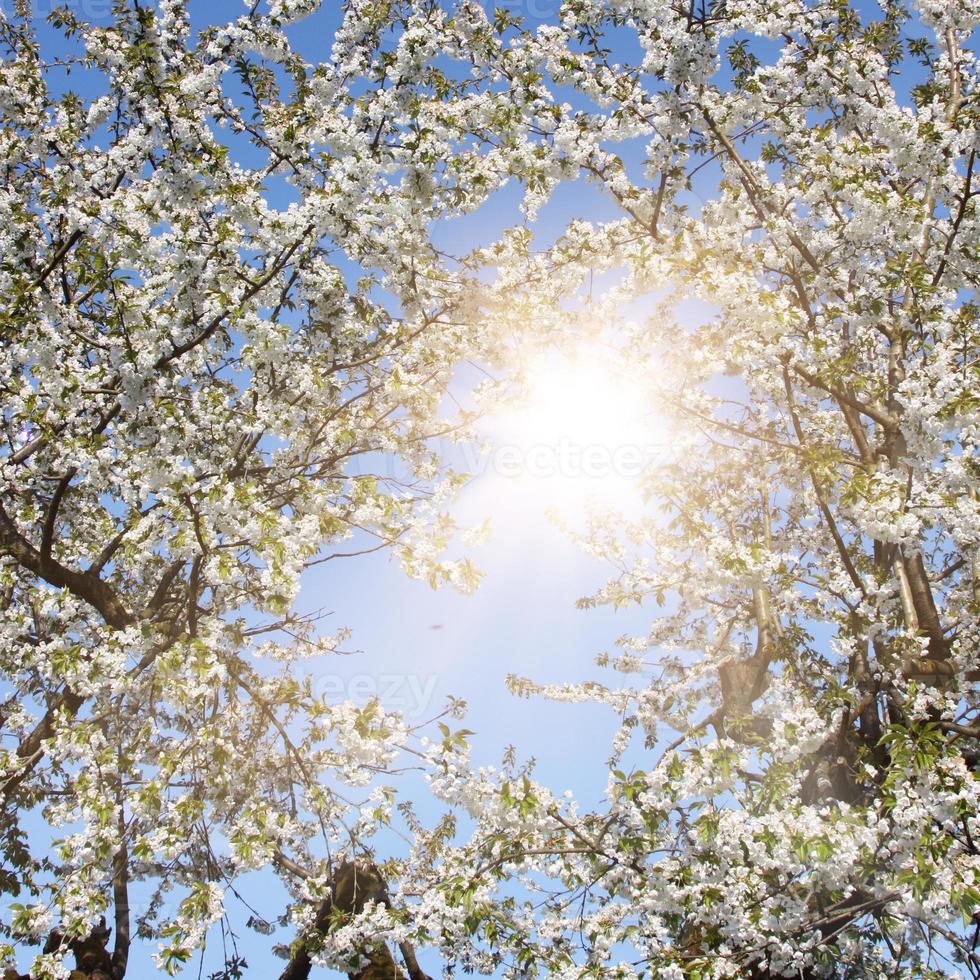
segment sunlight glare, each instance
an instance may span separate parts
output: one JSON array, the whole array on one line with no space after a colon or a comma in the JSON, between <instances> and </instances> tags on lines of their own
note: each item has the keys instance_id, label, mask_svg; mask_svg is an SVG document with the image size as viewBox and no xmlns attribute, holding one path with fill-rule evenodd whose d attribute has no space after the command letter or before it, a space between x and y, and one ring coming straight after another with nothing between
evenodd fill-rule
<instances>
[{"instance_id":1,"label":"sunlight glare","mask_svg":"<svg viewBox=\"0 0 980 980\"><path fill-rule=\"evenodd\" d=\"M525 502L530 496L550 507L577 507L587 503L622 508L640 503L636 482L656 452L658 431L652 411L650 386L626 363L622 353L595 344L572 353L555 353L537 359L526 370L522 396L494 434L494 468L498 474L518 482Z\"/></svg>"}]
</instances>

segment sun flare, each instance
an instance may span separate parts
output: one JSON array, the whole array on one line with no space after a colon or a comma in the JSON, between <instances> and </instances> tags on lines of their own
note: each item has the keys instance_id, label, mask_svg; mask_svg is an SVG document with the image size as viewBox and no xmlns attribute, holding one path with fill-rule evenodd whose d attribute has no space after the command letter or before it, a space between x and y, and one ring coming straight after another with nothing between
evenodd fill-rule
<instances>
[{"instance_id":1,"label":"sun flare","mask_svg":"<svg viewBox=\"0 0 980 980\"><path fill-rule=\"evenodd\" d=\"M494 458L497 474L520 482L522 494L537 496L556 506L591 502L621 506L629 499L638 499L637 481L658 452L662 438L652 411L650 387L626 361L621 352L595 345L569 353L553 353L539 357L525 370L520 398L510 412L503 418L495 439Z\"/></svg>"}]
</instances>

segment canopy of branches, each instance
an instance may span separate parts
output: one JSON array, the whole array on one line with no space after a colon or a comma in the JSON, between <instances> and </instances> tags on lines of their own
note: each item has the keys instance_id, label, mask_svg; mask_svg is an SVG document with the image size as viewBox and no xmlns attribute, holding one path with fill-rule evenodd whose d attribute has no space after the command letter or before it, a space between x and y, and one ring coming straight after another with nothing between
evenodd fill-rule
<instances>
[{"instance_id":1,"label":"canopy of branches","mask_svg":"<svg viewBox=\"0 0 980 980\"><path fill-rule=\"evenodd\" d=\"M165 973L204 969L220 980L246 975L232 938L250 929L279 947L287 980L328 968L361 978L461 971L516 977L980 977L980 701L978 272L976 0L886 0L880 8L841 0L568 0L541 21L470 0L348 0L338 12L310 0L268 0L228 23L191 28L195 2L117 0L98 18L80 2L38 19L24 2L0 10L0 737L1 965L13 977L122 980L138 943ZM333 654L346 636L294 611L304 569L351 552L389 548L410 575L468 591L480 576L466 556L453 558L452 495L467 475L452 472L438 447L474 436L474 412L449 410L445 393L463 362L485 369L474 403L492 413L537 352L575 349L597 326L672 434L672 455L641 476L642 509L597 506L573 533L612 573L583 606L642 604L649 629L623 638L597 681L551 685L510 677L514 694L603 703L620 719L599 808L580 805L533 773L534 744L518 745L495 770L472 766L459 704L421 726L388 709L325 697L296 665ZM435 234L449 218L480 210L508 181L522 188L522 211L502 235L449 255ZM557 240L535 238L535 215L564 180L591 186L617 214L601 224L568 212ZM238 902L238 881L257 872L290 898L260 914ZM427 776L425 814L398 774L409 763ZM678 307L693 296L716 312L693 326Z\"/></svg>"}]
</instances>

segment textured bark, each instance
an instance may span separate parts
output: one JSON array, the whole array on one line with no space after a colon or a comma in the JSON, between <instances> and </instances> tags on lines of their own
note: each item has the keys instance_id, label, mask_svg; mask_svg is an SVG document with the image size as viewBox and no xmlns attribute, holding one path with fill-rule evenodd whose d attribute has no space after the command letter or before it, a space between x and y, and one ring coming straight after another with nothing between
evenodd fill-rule
<instances>
[{"instance_id":1,"label":"textured bark","mask_svg":"<svg viewBox=\"0 0 980 980\"><path fill-rule=\"evenodd\" d=\"M370 901L391 907L387 886L376 866L370 862L354 862L344 861L336 870L331 885L331 892L318 907L312 935L301 937L291 958L279 980L308 980L312 967L312 953L315 949L318 937L326 933L333 924L359 914ZM431 980L420 968L411 945L403 942L399 947L407 968L407 974L399 967L389 949L383 943L363 951L362 955L370 961L362 971L347 973L351 980Z\"/></svg>"},{"instance_id":2,"label":"textured bark","mask_svg":"<svg viewBox=\"0 0 980 980\"><path fill-rule=\"evenodd\" d=\"M65 566L37 549L22 535L0 503L0 553L13 558L23 567L50 584L60 588L65 588L94 608L108 625L121 629L133 622L133 618L111 586L91 572L79 572Z\"/></svg>"},{"instance_id":3,"label":"textured bark","mask_svg":"<svg viewBox=\"0 0 980 980\"><path fill-rule=\"evenodd\" d=\"M63 948L69 950L75 959L76 965L69 975L69 980L122 980L125 972L117 973L107 946L111 931L103 918L87 937L82 939L74 938L66 938L60 930L54 930L48 937L44 947L44 953L51 953ZM3 980L33 980L30 975L19 974L16 970L8 969L3 976Z\"/></svg>"},{"instance_id":4,"label":"textured bark","mask_svg":"<svg viewBox=\"0 0 980 980\"><path fill-rule=\"evenodd\" d=\"M756 650L750 658L741 660L731 657L719 664L718 670L722 699L719 721L724 727L723 733L738 741L750 741L755 737L766 737L771 729L771 723L768 719L754 716L752 706L768 686L768 670L776 651L779 625L773 611L768 587L758 586L752 592L753 612L757 628Z\"/></svg>"}]
</instances>

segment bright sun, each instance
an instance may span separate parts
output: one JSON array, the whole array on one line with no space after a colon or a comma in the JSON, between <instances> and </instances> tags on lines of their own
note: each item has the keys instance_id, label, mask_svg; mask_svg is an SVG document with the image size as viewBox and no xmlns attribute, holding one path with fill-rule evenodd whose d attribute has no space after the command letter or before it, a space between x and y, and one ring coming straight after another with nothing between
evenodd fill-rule
<instances>
[{"instance_id":1,"label":"bright sun","mask_svg":"<svg viewBox=\"0 0 980 980\"><path fill-rule=\"evenodd\" d=\"M659 432L651 410L650 389L623 360L622 355L595 344L572 353L551 354L534 361L526 371L522 399L494 428L491 464L498 475L519 482L522 494L559 507L590 502L620 506L637 497L636 482L657 453Z\"/></svg>"}]
</instances>

